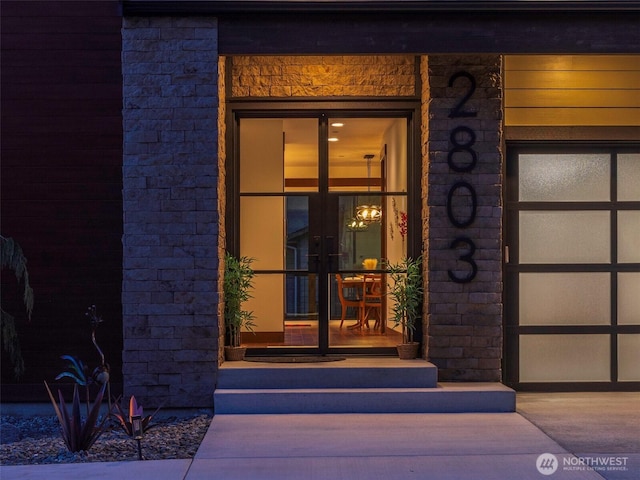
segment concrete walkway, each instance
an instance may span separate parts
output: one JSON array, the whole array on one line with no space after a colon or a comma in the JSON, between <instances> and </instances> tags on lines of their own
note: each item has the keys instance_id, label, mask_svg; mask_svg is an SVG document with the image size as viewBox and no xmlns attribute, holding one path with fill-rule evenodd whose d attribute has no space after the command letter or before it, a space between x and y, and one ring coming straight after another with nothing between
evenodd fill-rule
<instances>
[{"instance_id":1,"label":"concrete walkway","mask_svg":"<svg viewBox=\"0 0 640 480\"><path fill-rule=\"evenodd\" d=\"M582 458L570 454L572 443L563 441L563 427L554 433L556 441L531 422L553 421L554 416L582 415L573 397L562 398L545 409L543 401L570 394L526 394L520 408L532 421L517 413L399 414L216 415L194 460L178 460L0 467L1 480L28 479L66 480L73 479L198 480L202 479L247 480L373 480L417 479L456 480L522 479L637 480L640 476L640 453L635 442L640 394L612 393L603 397L598 394L578 394L588 398L579 401L599 410L601 416L627 417L628 421L623 427L612 421L610 430L605 421L598 426L572 424L571 435L597 438L602 435L603 442L591 441L594 447L603 447L601 452L592 451ZM607 451L608 445L621 427L627 440L614 451ZM621 395L627 395L614 413L606 403ZM585 467L583 462L609 462L596 472ZM540 455L551 454L545 457L545 468L537 468ZM553 465L558 469L550 475L542 475L549 472Z\"/></svg>"}]
</instances>

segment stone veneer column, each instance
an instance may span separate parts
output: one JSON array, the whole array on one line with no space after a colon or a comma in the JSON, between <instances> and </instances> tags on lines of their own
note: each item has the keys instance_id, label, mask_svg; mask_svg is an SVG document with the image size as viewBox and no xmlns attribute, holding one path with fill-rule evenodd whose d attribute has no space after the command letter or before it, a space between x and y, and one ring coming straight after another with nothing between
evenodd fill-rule
<instances>
[{"instance_id":1,"label":"stone veneer column","mask_svg":"<svg viewBox=\"0 0 640 480\"><path fill-rule=\"evenodd\" d=\"M501 57L492 55L432 55L421 64L428 102L423 108L424 121L427 125L424 154L428 156L424 167L428 188L423 184L423 195L426 201L424 235L425 251L429 264L426 286L428 291L426 310L426 338L428 358L438 366L441 380L480 381L500 381L502 352L502 180L502 113ZM462 181L470 185L476 192L477 210L472 223L465 227L455 227L447 213L448 193L455 184ZM478 164L469 172L457 172L448 165L448 154L455 147L450 133L459 126L470 128L476 136L473 142L467 132L459 130L454 142L475 150ZM463 223L472 218L471 197L468 187L458 188L452 199L452 211L456 220ZM475 244L476 250L471 259L477 264L477 275L469 283L456 283L450 279L449 270L460 279L471 273L470 264L459 258L470 250L464 242L457 248L451 248L452 241L465 236ZM463 110L478 112L476 116L449 117L452 110L469 90L471 84L468 78L460 77L449 86L452 75L464 70L475 78L476 88L471 97L464 105ZM462 151L453 155L455 166L469 165L470 155Z\"/></svg>"},{"instance_id":2,"label":"stone veneer column","mask_svg":"<svg viewBox=\"0 0 640 480\"><path fill-rule=\"evenodd\" d=\"M176 18L166 17L143 18L125 18L123 22L123 94L124 148L123 185L124 219L123 327L124 331L123 371L126 396L134 394L142 404L178 407L210 406L215 383L218 353L218 183L217 140L218 78L217 19L205 17Z\"/></svg>"}]
</instances>

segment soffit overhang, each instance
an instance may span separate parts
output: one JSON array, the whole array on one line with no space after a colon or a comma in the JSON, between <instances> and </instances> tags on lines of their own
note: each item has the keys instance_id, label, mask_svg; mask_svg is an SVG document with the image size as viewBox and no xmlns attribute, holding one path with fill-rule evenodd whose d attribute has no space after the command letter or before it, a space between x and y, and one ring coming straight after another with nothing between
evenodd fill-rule
<instances>
[{"instance_id":1,"label":"soffit overhang","mask_svg":"<svg viewBox=\"0 0 640 480\"><path fill-rule=\"evenodd\" d=\"M388 12L471 12L584 12L589 11L612 12L618 11L633 12L640 12L640 1L636 0L495 0L488 1L480 0L313 0L302 0L122 0L123 15L174 15L197 14L215 15L245 13L295 12L302 13L318 12L322 13L343 12L381 13Z\"/></svg>"}]
</instances>

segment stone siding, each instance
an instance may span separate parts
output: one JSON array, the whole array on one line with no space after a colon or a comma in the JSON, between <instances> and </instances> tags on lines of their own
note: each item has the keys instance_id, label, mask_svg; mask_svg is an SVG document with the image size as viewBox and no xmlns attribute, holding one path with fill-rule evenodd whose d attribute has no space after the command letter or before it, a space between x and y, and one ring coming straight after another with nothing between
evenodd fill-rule
<instances>
[{"instance_id":1,"label":"stone siding","mask_svg":"<svg viewBox=\"0 0 640 480\"><path fill-rule=\"evenodd\" d=\"M258 98L293 97L364 96L416 96L416 71L415 56L409 55L381 56L246 56L232 57L231 73L233 80L232 97L253 97Z\"/></svg>"},{"instance_id":2,"label":"stone siding","mask_svg":"<svg viewBox=\"0 0 640 480\"><path fill-rule=\"evenodd\" d=\"M430 287L428 270L430 245L429 238L429 222L428 218L429 212L428 204L429 192L429 185L428 181L429 177L429 122L427 121L429 117L429 107L430 89L428 63L428 56L420 56L421 97L421 169L422 173L420 185L421 191L421 213L422 227L421 231L423 264L423 287L424 291L423 306L422 331L422 357L429 359L429 301L430 297L429 292Z\"/></svg>"},{"instance_id":3,"label":"stone siding","mask_svg":"<svg viewBox=\"0 0 640 480\"><path fill-rule=\"evenodd\" d=\"M218 297L216 285L219 279L218 222L218 61L216 20L208 17L175 18L167 17L124 18L122 36L124 150L123 169L124 232L123 239L123 282L122 289L124 341L123 364L125 396L134 394L142 404L178 407L211 406L218 361Z\"/></svg>"},{"instance_id":4,"label":"stone siding","mask_svg":"<svg viewBox=\"0 0 640 480\"><path fill-rule=\"evenodd\" d=\"M218 172L219 176L218 181L218 215L219 219L218 226L218 257L219 261L218 272L219 276L217 284L217 292L223 292L224 271L225 267L224 261L226 249L226 207L227 203L226 174L227 153L226 152L226 134L227 130L226 123L226 62L225 57L220 56L218 60L218 87L219 97L218 122ZM217 311L218 319L218 364L224 363L225 326L224 311L224 298L223 301L219 302Z\"/></svg>"},{"instance_id":5,"label":"stone siding","mask_svg":"<svg viewBox=\"0 0 640 480\"><path fill-rule=\"evenodd\" d=\"M424 166L423 188L426 192L425 243L429 260L428 278L427 333L428 358L439 367L440 380L475 381L500 381L502 356L502 185L503 179L501 58L497 56L466 56L432 55L422 65L428 104L425 108L427 126L424 150L429 160ZM462 110L477 112L475 116L461 116L450 118L451 109L470 91L470 79L460 76L449 85L453 75L464 70L475 79L476 89ZM472 272L471 264L460 257L469 253L471 246L466 240L452 249L451 242L464 236L476 246L471 258L477 265L477 275L469 283L455 283L450 277L449 270L456 278L463 279ZM452 223L447 212L449 193L457 182L465 182L476 191L477 209L473 217L471 195L467 187L458 188L451 199L451 211L455 220L463 224L472 219L471 225L460 227ZM458 172L451 168L447 158L457 145L463 147L453 154L453 166L465 168L470 165L471 154L466 150L471 149L477 154L477 165L468 172ZM460 130L452 137L452 133L458 126L468 130Z\"/></svg>"}]
</instances>

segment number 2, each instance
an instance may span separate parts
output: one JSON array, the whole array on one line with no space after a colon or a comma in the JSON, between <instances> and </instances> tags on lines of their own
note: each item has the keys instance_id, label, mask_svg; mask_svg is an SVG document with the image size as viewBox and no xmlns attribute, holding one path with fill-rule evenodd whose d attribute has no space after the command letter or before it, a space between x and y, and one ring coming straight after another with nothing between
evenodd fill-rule
<instances>
[{"instance_id":1,"label":"number 2","mask_svg":"<svg viewBox=\"0 0 640 480\"><path fill-rule=\"evenodd\" d=\"M466 103L472 96L476 88L476 82L474 76L466 71L459 71L451 76L449 80L448 86L452 88L457 78L466 78L470 84L466 93L451 111L448 118L472 117L476 117L478 112L472 111L465 111L464 107Z\"/></svg>"}]
</instances>

